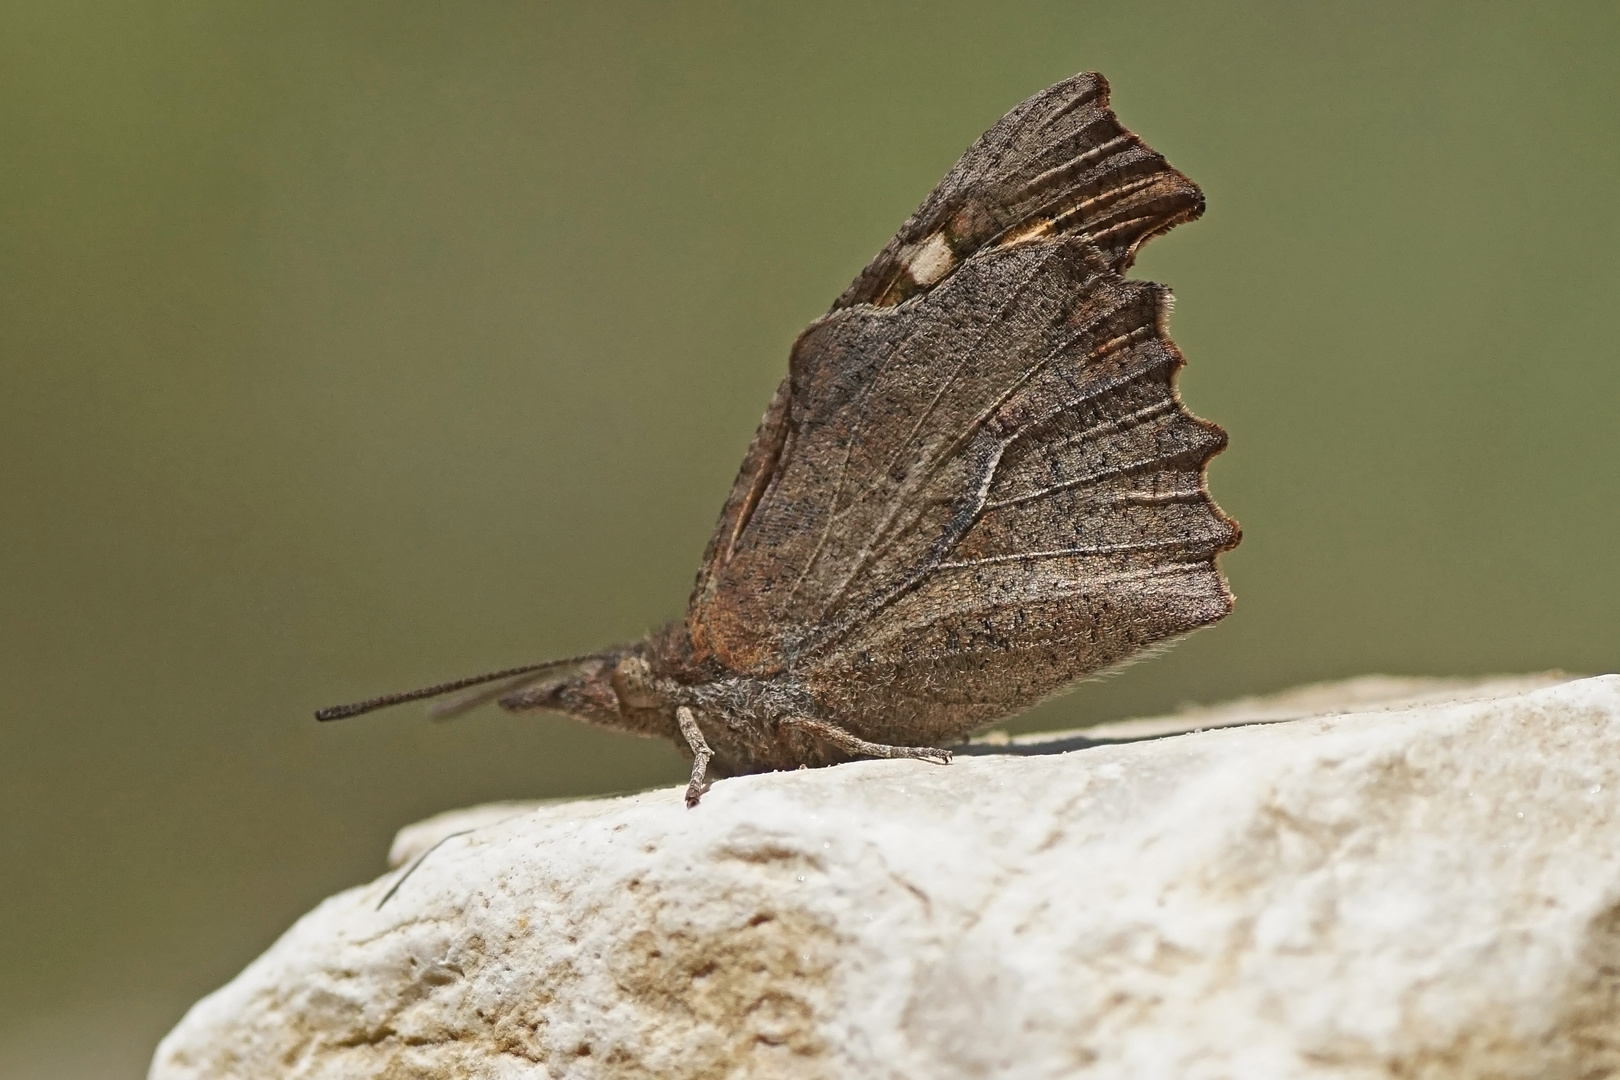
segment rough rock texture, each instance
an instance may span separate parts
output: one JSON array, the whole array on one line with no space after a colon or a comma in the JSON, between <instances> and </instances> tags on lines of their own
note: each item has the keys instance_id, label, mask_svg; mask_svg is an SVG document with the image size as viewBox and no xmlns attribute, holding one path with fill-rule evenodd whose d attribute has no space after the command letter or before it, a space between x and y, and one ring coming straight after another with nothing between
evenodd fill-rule
<instances>
[{"instance_id":1,"label":"rough rock texture","mask_svg":"<svg viewBox=\"0 0 1620 1080\"><path fill-rule=\"evenodd\" d=\"M1598 1077L1620 1070L1620 675L1527 689L1535 680L1480 687L1355 682L1183 717L1181 726L1272 722L1099 746L1164 730L1138 722L1044 742L980 746L947 768L900 760L722 781L690 812L673 789L607 800L465 810L404 831L394 872L322 903L230 984L198 1004L159 1048L151 1077L969 1078ZM1380 698L1428 696L1430 704L1372 710ZM1276 723L1350 704L1358 712Z\"/></svg>"}]
</instances>

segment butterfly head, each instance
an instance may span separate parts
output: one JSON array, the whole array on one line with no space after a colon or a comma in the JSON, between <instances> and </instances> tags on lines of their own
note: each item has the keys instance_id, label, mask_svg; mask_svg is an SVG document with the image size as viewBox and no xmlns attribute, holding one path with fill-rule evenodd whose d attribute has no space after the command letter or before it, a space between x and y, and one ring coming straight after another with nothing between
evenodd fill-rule
<instances>
[{"instance_id":1,"label":"butterfly head","mask_svg":"<svg viewBox=\"0 0 1620 1080\"><path fill-rule=\"evenodd\" d=\"M650 666L639 645L584 658L570 668L547 676L504 695L497 702L509 712L545 711L561 713L591 723L623 729L629 718L669 712L666 698L660 693Z\"/></svg>"}]
</instances>

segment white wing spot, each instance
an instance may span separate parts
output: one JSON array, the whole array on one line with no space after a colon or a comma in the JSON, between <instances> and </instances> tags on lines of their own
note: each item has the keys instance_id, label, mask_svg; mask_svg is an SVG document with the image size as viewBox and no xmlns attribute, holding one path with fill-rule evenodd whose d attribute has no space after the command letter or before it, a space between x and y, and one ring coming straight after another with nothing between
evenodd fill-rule
<instances>
[{"instance_id":1,"label":"white wing spot","mask_svg":"<svg viewBox=\"0 0 1620 1080\"><path fill-rule=\"evenodd\" d=\"M955 258L942 232L936 232L908 259L907 271L914 281L923 286L929 286L943 278L954 266Z\"/></svg>"}]
</instances>

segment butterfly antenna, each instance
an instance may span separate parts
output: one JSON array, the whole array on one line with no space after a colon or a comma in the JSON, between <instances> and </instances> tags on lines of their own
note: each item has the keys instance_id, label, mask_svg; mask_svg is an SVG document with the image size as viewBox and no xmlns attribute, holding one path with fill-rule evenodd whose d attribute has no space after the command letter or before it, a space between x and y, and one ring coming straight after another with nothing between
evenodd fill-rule
<instances>
[{"instance_id":1,"label":"butterfly antenna","mask_svg":"<svg viewBox=\"0 0 1620 1080\"><path fill-rule=\"evenodd\" d=\"M353 717L391 706L440 696L471 687L546 670L573 665L592 658L597 654L584 654L577 656L517 667L443 683L415 690L385 695L350 704L329 707L318 710L315 714L316 719L323 722Z\"/></svg>"},{"instance_id":2,"label":"butterfly antenna","mask_svg":"<svg viewBox=\"0 0 1620 1080\"><path fill-rule=\"evenodd\" d=\"M480 687L435 703L427 708L428 716L435 720L448 720L531 685L546 678L545 673L528 673L511 679Z\"/></svg>"}]
</instances>

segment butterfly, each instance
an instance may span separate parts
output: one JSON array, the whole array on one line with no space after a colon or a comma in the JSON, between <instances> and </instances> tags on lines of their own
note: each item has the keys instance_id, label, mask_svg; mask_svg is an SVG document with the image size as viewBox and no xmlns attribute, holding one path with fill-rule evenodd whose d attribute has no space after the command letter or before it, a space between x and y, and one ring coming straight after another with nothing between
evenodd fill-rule
<instances>
[{"instance_id":1,"label":"butterfly","mask_svg":"<svg viewBox=\"0 0 1620 1080\"><path fill-rule=\"evenodd\" d=\"M979 138L828 311L800 334L708 544L685 617L633 643L319 711L322 721L404 702L462 692L435 710L445 716L494 700L510 712L555 711L609 729L669 739L693 761L685 802L695 807L712 778L876 757L950 761L949 747L996 720L1229 614L1234 600L1215 562L1242 534L1208 495L1205 466L1226 445L1226 432L1183 408L1175 384L1184 359L1165 331L1172 298L1167 287L1123 277L1145 241L1203 213L1201 190L1117 121L1103 76L1084 72L1025 100Z\"/></svg>"}]
</instances>

